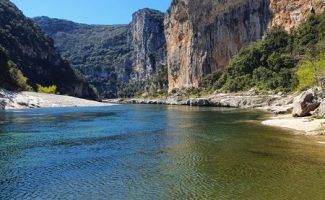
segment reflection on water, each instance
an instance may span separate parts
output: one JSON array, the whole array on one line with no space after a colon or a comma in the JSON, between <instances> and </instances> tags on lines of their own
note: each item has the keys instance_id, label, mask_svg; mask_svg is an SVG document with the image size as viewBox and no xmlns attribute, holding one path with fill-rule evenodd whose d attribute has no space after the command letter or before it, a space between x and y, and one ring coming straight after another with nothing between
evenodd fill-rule
<instances>
[{"instance_id":1,"label":"reflection on water","mask_svg":"<svg viewBox=\"0 0 325 200\"><path fill-rule=\"evenodd\" d=\"M130 106L116 106L104 108L71 108L27 110L23 112L12 112L0 113L0 199L325 199L325 145L319 143L323 138L312 138L293 135L285 131L260 125L259 120L263 118L263 113L229 109L180 107L174 106L147 106L134 105Z\"/></svg>"}]
</instances>

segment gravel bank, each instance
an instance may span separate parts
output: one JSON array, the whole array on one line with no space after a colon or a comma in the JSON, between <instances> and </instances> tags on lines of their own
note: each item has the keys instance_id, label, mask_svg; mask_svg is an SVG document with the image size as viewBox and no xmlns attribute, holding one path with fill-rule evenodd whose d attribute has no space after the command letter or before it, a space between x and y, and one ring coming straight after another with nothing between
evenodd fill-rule
<instances>
[{"instance_id":1,"label":"gravel bank","mask_svg":"<svg viewBox=\"0 0 325 200\"><path fill-rule=\"evenodd\" d=\"M38 93L34 92L22 92L20 93L12 92L0 89L0 110L14 109L37 108L61 107L90 107L105 106L109 106L113 104L105 103L77 98L69 96L49 94Z\"/></svg>"}]
</instances>

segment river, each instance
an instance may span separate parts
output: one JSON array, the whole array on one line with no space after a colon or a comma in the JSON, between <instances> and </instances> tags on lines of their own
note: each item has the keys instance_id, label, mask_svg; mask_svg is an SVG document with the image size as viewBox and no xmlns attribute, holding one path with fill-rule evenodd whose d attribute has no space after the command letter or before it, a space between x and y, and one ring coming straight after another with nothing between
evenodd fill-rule
<instances>
[{"instance_id":1,"label":"river","mask_svg":"<svg viewBox=\"0 0 325 200\"><path fill-rule=\"evenodd\" d=\"M248 110L150 105L123 105L97 108L62 108L9 111L0 113L0 199L204 199L325 199L325 145L316 142L320 138L295 135L289 131L261 125L260 121L267 117L266 113Z\"/></svg>"}]
</instances>

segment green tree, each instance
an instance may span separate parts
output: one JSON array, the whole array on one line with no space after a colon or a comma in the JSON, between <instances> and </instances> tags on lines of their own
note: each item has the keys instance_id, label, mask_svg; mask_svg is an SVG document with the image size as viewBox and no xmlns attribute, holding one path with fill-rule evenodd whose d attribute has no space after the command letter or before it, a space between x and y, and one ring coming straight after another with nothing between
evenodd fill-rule
<instances>
[{"instance_id":1,"label":"green tree","mask_svg":"<svg viewBox=\"0 0 325 200\"><path fill-rule=\"evenodd\" d=\"M10 78L11 79L13 83L12 83L16 90L25 91L29 91L33 89L27 84L27 80L28 80L12 61L8 61L9 74Z\"/></svg>"},{"instance_id":2,"label":"green tree","mask_svg":"<svg viewBox=\"0 0 325 200\"><path fill-rule=\"evenodd\" d=\"M317 86L324 87L325 79L325 53L323 52L318 55L318 56L314 57L313 55L309 53L305 55L304 60L303 58L299 64L298 70L296 71L296 75L299 83L298 87L301 91L309 87Z\"/></svg>"}]
</instances>

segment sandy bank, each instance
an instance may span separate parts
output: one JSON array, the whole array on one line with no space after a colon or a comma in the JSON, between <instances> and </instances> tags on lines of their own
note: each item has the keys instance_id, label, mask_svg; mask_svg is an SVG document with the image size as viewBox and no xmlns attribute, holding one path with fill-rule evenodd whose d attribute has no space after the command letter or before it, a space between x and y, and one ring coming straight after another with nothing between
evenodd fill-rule
<instances>
[{"instance_id":1,"label":"sandy bank","mask_svg":"<svg viewBox=\"0 0 325 200\"><path fill-rule=\"evenodd\" d=\"M0 93L0 105L1 103L0 109L15 109L34 108L38 108L61 107L91 107L104 106L108 106L113 105L108 103L104 103L68 96L61 95L47 94L32 92L24 92L18 93L1 90Z\"/></svg>"},{"instance_id":2,"label":"sandy bank","mask_svg":"<svg viewBox=\"0 0 325 200\"><path fill-rule=\"evenodd\" d=\"M316 119L309 117L297 118L293 118L292 115L281 115L273 117L270 120L266 120L262 122L262 124L270 126L285 128L293 130L303 134L312 136L313 135L321 135L325 133L325 119Z\"/></svg>"}]
</instances>

